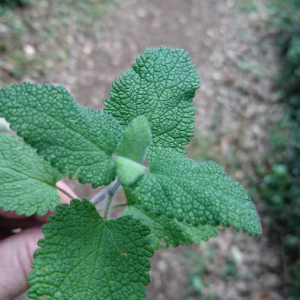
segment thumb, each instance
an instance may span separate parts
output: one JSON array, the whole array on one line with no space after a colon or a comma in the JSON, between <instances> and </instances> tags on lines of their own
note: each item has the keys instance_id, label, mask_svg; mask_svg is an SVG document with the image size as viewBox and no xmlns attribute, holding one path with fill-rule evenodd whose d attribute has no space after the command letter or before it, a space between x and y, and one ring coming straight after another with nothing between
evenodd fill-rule
<instances>
[{"instance_id":1,"label":"thumb","mask_svg":"<svg viewBox=\"0 0 300 300\"><path fill-rule=\"evenodd\" d=\"M14 235L0 242L0 299L7 300L11 300L27 290L27 278L30 271L34 252L37 248L37 241L43 236L39 228L31 228Z\"/></svg>"}]
</instances>

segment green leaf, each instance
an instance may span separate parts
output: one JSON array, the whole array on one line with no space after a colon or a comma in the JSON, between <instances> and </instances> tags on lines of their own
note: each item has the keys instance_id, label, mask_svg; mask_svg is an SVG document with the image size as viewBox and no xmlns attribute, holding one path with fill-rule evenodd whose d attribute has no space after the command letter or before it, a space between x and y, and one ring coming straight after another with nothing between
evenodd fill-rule
<instances>
[{"instance_id":1,"label":"green leaf","mask_svg":"<svg viewBox=\"0 0 300 300\"><path fill-rule=\"evenodd\" d=\"M109 300L140 300L145 298L145 287L149 282L149 273L150 264L147 258L153 254L148 237L149 229L131 217L124 217L114 220L106 221L99 216L94 206L88 200L73 200L70 205L61 205L57 207L57 214L49 219L49 223L42 227L46 238L39 241L40 248L36 251L29 280L31 287L28 294L31 299L61 299L84 300L88 299Z\"/></svg>"},{"instance_id":2,"label":"green leaf","mask_svg":"<svg viewBox=\"0 0 300 300\"><path fill-rule=\"evenodd\" d=\"M26 143L37 149L39 154L43 156L50 161L53 167L75 179L78 178L81 183L91 183L95 187L105 184L109 184L115 177L114 163L108 158L115 150L122 134L122 130L117 121L102 111L98 111L84 108L75 101L66 89L60 86L54 86L46 84L39 84L24 83L15 85L0 90L0 116L5 117L10 124L12 129L16 130L18 134L24 138Z\"/></svg>"},{"instance_id":3,"label":"green leaf","mask_svg":"<svg viewBox=\"0 0 300 300\"><path fill-rule=\"evenodd\" d=\"M259 235L261 232L261 225L255 208L247 193L241 185L228 177L221 167L212 162L198 163L184 157L179 153L170 149L158 149L160 150L150 152L148 157L151 173L147 173L136 182L136 183L126 190L128 197L129 204L138 204L142 206L145 211L151 211L159 215L163 214L196 226L200 224L215 226L221 224L227 227L233 225L238 230L242 229L252 235Z\"/></svg>"},{"instance_id":4,"label":"green leaf","mask_svg":"<svg viewBox=\"0 0 300 300\"><path fill-rule=\"evenodd\" d=\"M121 157L122 156L117 156L115 160L116 163L117 175L121 185L125 186L129 186L135 183L147 170L145 166L127 158Z\"/></svg>"},{"instance_id":5,"label":"green leaf","mask_svg":"<svg viewBox=\"0 0 300 300\"><path fill-rule=\"evenodd\" d=\"M14 136L10 136L0 133L0 206L5 210L15 211L18 214L24 214L29 216L35 213L39 215L43 215L49 210L54 210L55 206L60 202L60 197L55 186L56 182L60 180L63 176L50 166L50 164L37 155L35 150L28 146L19 138Z\"/></svg>"},{"instance_id":6,"label":"green leaf","mask_svg":"<svg viewBox=\"0 0 300 300\"><path fill-rule=\"evenodd\" d=\"M142 162L145 156L147 149L151 142L152 137L151 136L151 131L149 127L149 124L147 120L144 116L140 116L131 121L131 122L126 129L116 152L121 156L125 157L138 162Z\"/></svg>"},{"instance_id":7,"label":"green leaf","mask_svg":"<svg viewBox=\"0 0 300 300\"><path fill-rule=\"evenodd\" d=\"M121 124L125 126L138 116L143 115L148 119L152 133L152 144L154 147L159 146L167 148L173 148L183 152L185 151L184 147L193 135L194 117L195 109L192 102L195 92L200 86L198 75L192 62L190 61L188 53L182 49L172 49L165 47L146 49L143 56L139 56L132 69L121 75L120 82L114 82L111 94L111 98L105 101L105 111L118 119Z\"/></svg>"},{"instance_id":8,"label":"green leaf","mask_svg":"<svg viewBox=\"0 0 300 300\"><path fill-rule=\"evenodd\" d=\"M174 218L169 218L163 214L159 216L150 211L144 210L142 206L137 204L135 205L129 205L123 213L124 216L128 216L128 215L141 220L143 224L150 228L151 232L149 236L151 240L153 249L158 250L160 246L169 246L169 244L174 246L185 245L189 245L194 243L198 244L202 241L207 241L211 237L217 236L218 228L214 226L208 225L203 225L195 226L181 222L180 222Z\"/></svg>"}]
</instances>

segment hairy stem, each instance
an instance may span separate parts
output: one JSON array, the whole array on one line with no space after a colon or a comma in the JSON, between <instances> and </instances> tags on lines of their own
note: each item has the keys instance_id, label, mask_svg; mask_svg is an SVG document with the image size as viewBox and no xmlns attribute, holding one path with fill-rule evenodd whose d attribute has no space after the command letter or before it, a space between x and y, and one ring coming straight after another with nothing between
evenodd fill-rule
<instances>
[{"instance_id":1,"label":"hairy stem","mask_svg":"<svg viewBox=\"0 0 300 300\"><path fill-rule=\"evenodd\" d=\"M114 195L110 194L108 194L108 197L106 203L104 214L104 219L107 219L109 215L112 202L112 201L114 197Z\"/></svg>"},{"instance_id":2,"label":"hairy stem","mask_svg":"<svg viewBox=\"0 0 300 300\"><path fill-rule=\"evenodd\" d=\"M120 184L118 180L117 179L114 181L108 186L104 189L102 190L91 199L91 204L92 202L95 206L109 197L110 195L113 196L117 191L120 186Z\"/></svg>"},{"instance_id":3,"label":"hairy stem","mask_svg":"<svg viewBox=\"0 0 300 300\"><path fill-rule=\"evenodd\" d=\"M68 192L62 188L56 185L57 190L58 190L63 193L68 197L71 199L72 199L76 198L73 196Z\"/></svg>"},{"instance_id":4,"label":"hairy stem","mask_svg":"<svg viewBox=\"0 0 300 300\"><path fill-rule=\"evenodd\" d=\"M115 209L113 208L118 208L127 207L127 203L123 203L121 204L115 205L111 208Z\"/></svg>"}]
</instances>

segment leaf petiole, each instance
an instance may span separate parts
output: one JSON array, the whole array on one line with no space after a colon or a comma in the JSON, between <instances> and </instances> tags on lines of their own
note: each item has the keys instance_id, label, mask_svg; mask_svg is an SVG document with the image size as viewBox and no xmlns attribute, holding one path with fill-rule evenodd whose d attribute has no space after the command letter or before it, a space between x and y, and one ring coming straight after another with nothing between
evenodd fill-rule
<instances>
[{"instance_id":1,"label":"leaf petiole","mask_svg":"<svg viewBox=\"0 0 300 300\"><path fill-rule=\"evenodd\" d=\"M71 199L72 199L76 198L73 196L68 192L62 188L56 185L57 190L58 190L63 193L68 197Z\"/></svg>"},{"instance_id":2,"label":"leaf petiole","mask_svg":"<svg viewBox=\"0 0 300 300\"><path fill-rule=\"evenodd\" d=\"M121 203L123 204L118 204L113 206L112 208L115 209L113 208L118 208L127 207L128 206L127 203Z\"/></svg>"},{"instance_id":3,"label":"leaf petiole","mask_svg":"<svg viewBox=\"0 0 300 300\"><path fill-rule=\"evenodd\" d=\"M116 193L120 186L120 183L117 179L114 181L104 189L102 190L91 199L91 203L95 206L99 205L98 204L106 199L107 199L108 195L113 195Z\"/></svg>"},{"instance_id":4,"label":"leaf petiole","mask_svg":"<svg viewBox=\"0 0 300 300\"><path fill-rule=\"evenodd\" d=\"M104 218L105 220L109 217L110 209L111 211L111 206L114 196L113 194L108 194L108 197L106 203L104 214Z\"/></svg>"}]
</instances>

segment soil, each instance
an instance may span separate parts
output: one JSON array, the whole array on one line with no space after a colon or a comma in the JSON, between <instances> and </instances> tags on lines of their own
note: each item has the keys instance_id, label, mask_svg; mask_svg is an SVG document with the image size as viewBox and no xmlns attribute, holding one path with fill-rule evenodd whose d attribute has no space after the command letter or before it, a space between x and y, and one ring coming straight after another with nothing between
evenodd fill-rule
<instances>
[{"instance_id":1,"label":"soil","mask_svg":"<svg viewBox=\"0 0 300 300\"><path fill-rule=\"evenodd\" d=\"M268 141L268 132L282 114L282 107L276 103L276 95L272 94L272 79L276 73L277 55L264 27L266 16L262 0L256 1L258 10L242 12L237 1L199 0L129 0L113 5L112 12L104 15L87 26L79 26L75 18L69 18L61 39L51 39L42 44L38 42L37 32L49 23L56 23L55 14L51 14L52 6L41 1L42 8L16 12L19 19L33 17L33 31L26 31L26 38L21 41L25 56L44 57L42 72L37 68L13 80L18 81L28 79L39 82L59 83L69 88L77 101L87 106L98 108L102 108L102 100L108 97L112 81L117 80L121 73L130 67L137 55L142 53L144 48L163 45L187 49L200 75L202 86L195 96L196 114L196 135L189 148L189 156L199 159L213 159L220 163L234 178L247 184L250 178L256 178L256 168L261 165L270 148ZM261 238L252 238L229 229L222 231L218 237L198 246L160 249L151 260L151 283L147 288L147 299L168 300L197 299L244 300L270 300L283 299L284 282L281 269L280 250L267 239L268 225L269 221L262 204L258 202L258 209L263 221L264 233ZM15 63L4 54L0 64L0 85L9 81L7 72ZM10 40L7 24L3 23L0 27L0 32L3 36L8 49L20 47L19 43ZM70 182L79 196L90 196L96 192L87 186L80 189ZM203 148L204 143L209 144L209 149ZM61 48L65 51L57 54ZM48 11L46 19L44 10Z\"/></svg>"}]
</instances>

